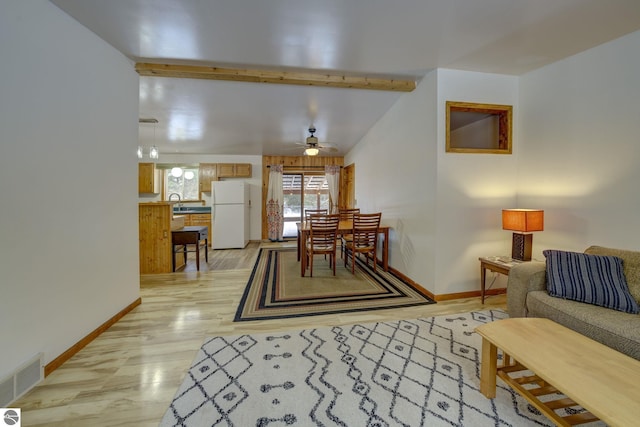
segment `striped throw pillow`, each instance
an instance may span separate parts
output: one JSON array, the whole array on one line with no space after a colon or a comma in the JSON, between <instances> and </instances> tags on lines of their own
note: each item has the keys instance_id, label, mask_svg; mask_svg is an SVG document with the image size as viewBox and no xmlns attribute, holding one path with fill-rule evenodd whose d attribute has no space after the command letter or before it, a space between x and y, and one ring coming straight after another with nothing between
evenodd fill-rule
<instances>
[{"instance_id":1,"label":"striped throw pillow","mask_svg":"<svg viewBox=\"0 0 640 427\"><path fill-rule=\"evenodd\" d=\"M621 258L613 256L591 255L582 253L553 250L546 250L542 252L546 259L547 287L549 294L553 296L601 306L624 312L636 314L640 312L640 308L635 300L630 294L623 270L623 262Z\"/></svg>"}]
</instances>

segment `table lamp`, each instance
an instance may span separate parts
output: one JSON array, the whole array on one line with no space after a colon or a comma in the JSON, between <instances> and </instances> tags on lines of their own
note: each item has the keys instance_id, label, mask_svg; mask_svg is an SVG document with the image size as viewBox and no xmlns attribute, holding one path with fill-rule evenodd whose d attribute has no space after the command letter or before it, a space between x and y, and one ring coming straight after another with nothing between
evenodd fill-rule
<instances>
[{"instance_id":1,"label":"table lamp","mask_svg":"<svg viewBox=\"0 0 640 427\"><path fill-rule=\"evenodd\" d=\"M502 226L503 230L510 230L514 231L512 239L512 258L521 261L530 261L532 252L532 236L531 232L544 230L544 211L532 209L502 209Z\"/></svg>"}]
</instances>

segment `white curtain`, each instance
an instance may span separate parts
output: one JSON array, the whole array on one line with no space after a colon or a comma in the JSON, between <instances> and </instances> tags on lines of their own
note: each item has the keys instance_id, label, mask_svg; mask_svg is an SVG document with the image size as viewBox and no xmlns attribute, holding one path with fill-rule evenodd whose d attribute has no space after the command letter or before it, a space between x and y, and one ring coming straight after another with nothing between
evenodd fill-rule
<instances>
[{"instance_id":1,"label":"white curtain","mask_svg":"<svg viewBox=\"0 0 640 427\"><path fill-rule=\"evenodd\" d=\"M330 198L330 213L338 213L338 199L339 195L340 175L340 166L336 165L325 165L325 176L327 181Z\"/></svg>"},{"instance_id":2,"label":"white curtain","mask_svg":"<svg viewBox=\"0 0 640 427\"><path fill-rule=\"evenodd\" d=\"M284 208L283 187L283 165L270 165L266 207L268 230L268 238L272 241L279 241L283 240L284 217L283 212Z\"/></svg>"}]
</instances>

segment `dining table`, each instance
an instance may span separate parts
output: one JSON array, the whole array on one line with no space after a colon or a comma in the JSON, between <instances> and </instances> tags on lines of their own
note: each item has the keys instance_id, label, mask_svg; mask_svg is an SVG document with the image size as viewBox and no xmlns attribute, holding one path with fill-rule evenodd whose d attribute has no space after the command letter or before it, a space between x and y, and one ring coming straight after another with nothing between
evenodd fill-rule
<instances>
[{"instance_id":1,"label":"dining table","mask_svg":"<svg viewBox=\"0 0 640 427\"><path fill-rule=\"evenodd\" d=\"M297 255L301 265L301 276L305 277L307 255L306 244L302 243L308 239L310 231L310 221L297 222ZM391 227L383 223L381 223L378 228L378 232L383 236L382 249L382 264L384 271L388 271L389 231ZM353 220L341 220L338 225L337 235L350 234L353 232Z\"/></svg>"}]
</instances>

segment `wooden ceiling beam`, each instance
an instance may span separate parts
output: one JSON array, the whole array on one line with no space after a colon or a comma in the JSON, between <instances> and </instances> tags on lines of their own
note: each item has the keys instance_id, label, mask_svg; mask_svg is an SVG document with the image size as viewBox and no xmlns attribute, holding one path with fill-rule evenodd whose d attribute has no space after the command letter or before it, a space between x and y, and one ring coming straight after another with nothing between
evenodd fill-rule
<instances>
[{"instance_id":1,"label":"wooden ceiling beam","mask_svg":"<svg viewBox=\"0 0 640 427\"><path fill-rule=\"evenodd\" d=\"M270 71L264 70L238 69L201 66L143 63L136 63L135 68L140 76L184 78L189 78L232 81L268 83L332 87L391 91L412 92L416 86L415 80L402 80L347 76L341 75Z\"/></svg>"}]
</instances>

